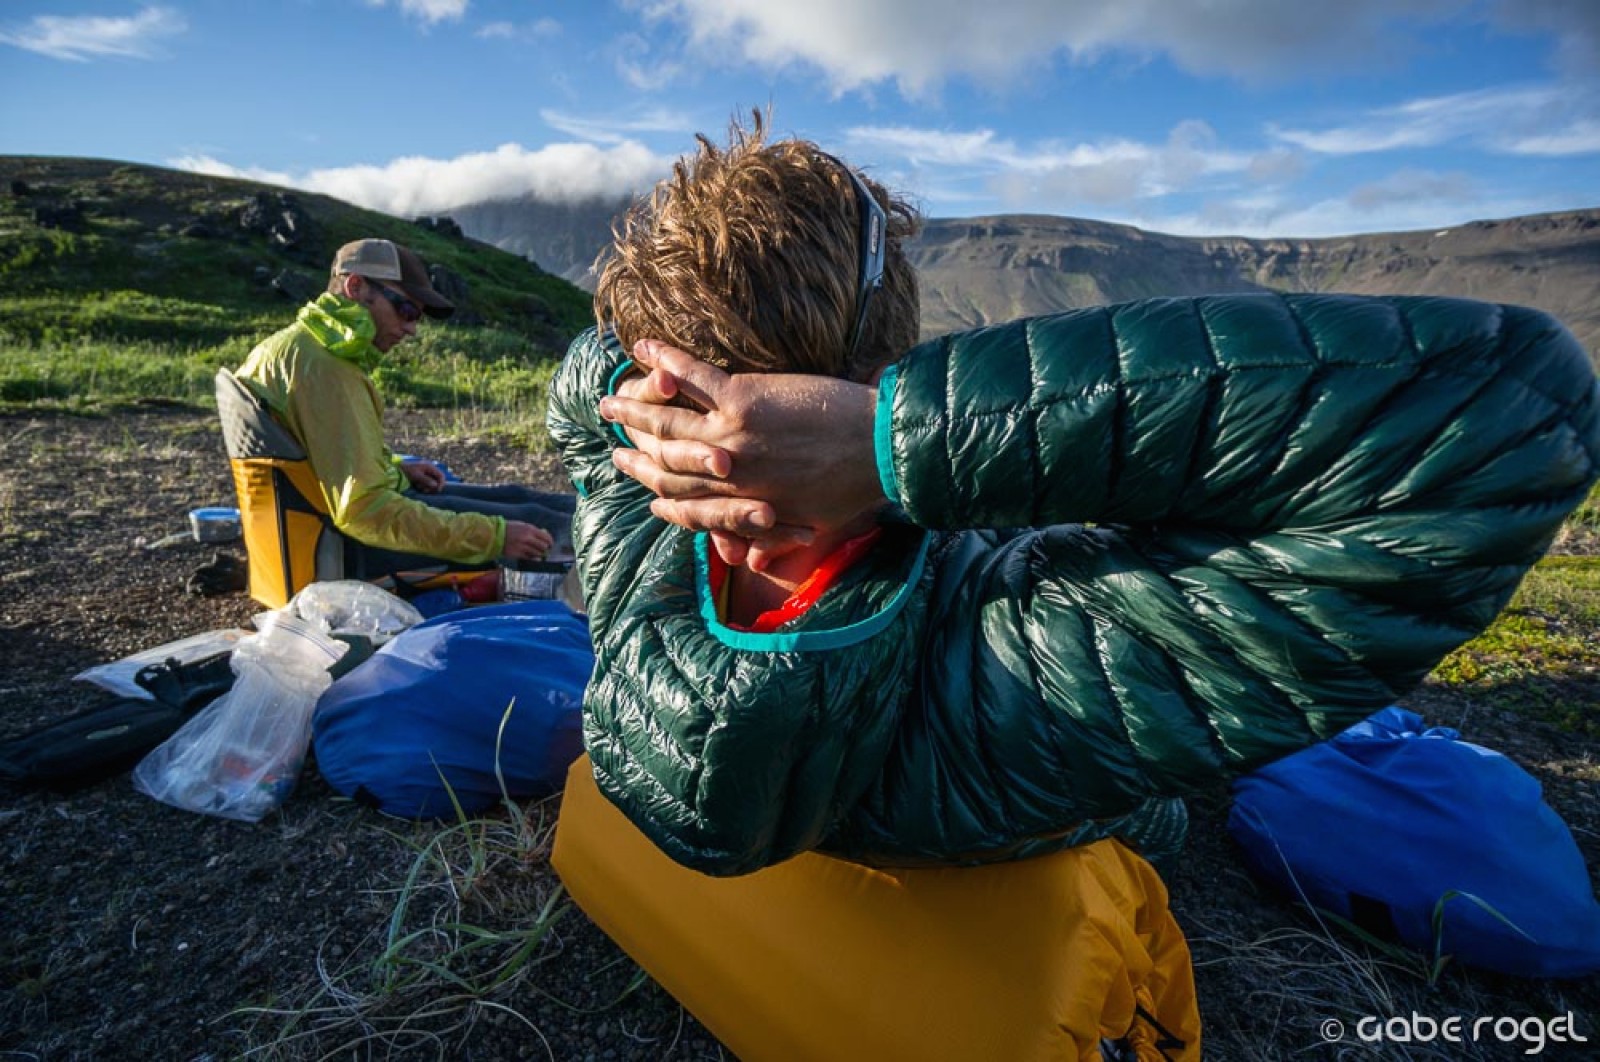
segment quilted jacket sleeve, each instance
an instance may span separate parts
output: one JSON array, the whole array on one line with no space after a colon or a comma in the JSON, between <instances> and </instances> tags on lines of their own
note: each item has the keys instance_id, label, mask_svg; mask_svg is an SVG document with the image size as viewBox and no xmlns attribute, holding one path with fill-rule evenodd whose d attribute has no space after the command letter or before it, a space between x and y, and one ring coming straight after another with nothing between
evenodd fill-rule
<instances>
[{"instance_id":1,"label":"quilted jacket sleeve","mask_svg":"<svg viewBox=\"0 0 1600 1062\"><path fill-rule=\"evenodd\" d=\"M1240 296L1143 302L1040 318L939 340L912 351L880 387L880 470L890 494L916 522L932 527L1044 527L945 570L927 653L924 705L843 847L866 851L914 834L934 850L989 850L1081 818L1118 814L1151 794L1184 792L1327 737L1412 688L1444 654L1488 625L1600 473L1600 389L1585 351L1550 317L1530 310L1445 299ZM930 801L928 778L959 778Z\"/></svg>"},{"instance_id":2,"label":"quilted jacket sleeve","mask_svg":"<svg viewBox=\"0 0 1600 1062\"><path fill-rule=\"evenodd\" d=\"M1524 560L1537 553L1594 480L1600 445L1600 386L1583 348L1552 318L1535 310L1440 298L1378 298L1332 295L1160 299L1056 315L944 338L918 348L895 366L880 399L880 437L890 441L879 461L889 494L921 525L941 528L1042 526L1086 522L1188 526L1258 534L1361 520L1415 521L1433 514L1448 549ZM1494 514L1458 531L1451 528L1468 513Z\"/></svg>"}]
</instances>

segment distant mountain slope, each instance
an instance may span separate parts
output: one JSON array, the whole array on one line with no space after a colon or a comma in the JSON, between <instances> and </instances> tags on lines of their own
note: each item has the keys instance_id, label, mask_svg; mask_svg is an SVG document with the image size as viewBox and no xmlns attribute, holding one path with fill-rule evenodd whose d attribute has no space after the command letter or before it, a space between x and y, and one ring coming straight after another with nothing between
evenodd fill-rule
<instances>
[{"instance_id":1,"label":"distant mountain slope","mask_svg":"<svg viewBox=\"0 0 1600 1062\"><path fill-rule=\"evenodd\" d=\"M1024 215L932 220L907 250L922 282L924 336L1058 310L1145 297L1263 290L1452 295L1535 306L1557 315L1600 363L1600 209L1466 223L1446 230L1376 234L1320 239L1251 239L1235 237L1177 237L1119 225L1063 217ZM467 232L493 244L531 256L545 268L589 289L594 285L587 269L608 240L612 220L627 205L619 201L592 201L574 208L510 199L458 208L449 212Z\"/></svg>"},{"instance_id":2,"label":"distant mountain slope","mask_svg":"<svg viewBox=\"0 0 1600 1062\"><path fill-rule=\"evenodd\" d=\"M930 221L909 252L922 284L924 333L935 334L1055 310L1152 296L1264 290L1451 295L1536 306L1558 316L1595 356L1600 350L1600 209L1467 223L1447 230L1300 240L1169 236L1124 226L1043 215Z\"/></svg>"},{"instance_id":3,"label":"distant mountain slope","mask_svg":"<svg viewBox=\"0 0 1600 1062\"><path fill-rule=\"evenodd\" d=\"M253 182L99 159L0 156L0 334L37 339L41 331L86 331L102 337L146 337L205 345L230 335L258 333L264 321L288 320L297 305L325 289L331 256L342 243L365 235L392 238L414 247L430 264L434 284L459 307L449 325L489 325L526 337L530 348L554 356L592 319L588 295L522 257L468 237L449 222L410 221L355 207L330 197Z\"/></svg>"},{"instance_id":4,"label":"distant mountain slope","mask_svg":"<svg viewBox=\"0 0 1600 1062\"><path fill-rule=\"evenodd\" d=\"M614 199L593 199L574 204L550 204L531 198L493 200L452 208L448 213L464 231L496 246L528 258L579 287L592 291L594 283L589 271L597 255L610 241L612 220L625 212L632 200L626 197Z\"/></svg>"}]
</instances>

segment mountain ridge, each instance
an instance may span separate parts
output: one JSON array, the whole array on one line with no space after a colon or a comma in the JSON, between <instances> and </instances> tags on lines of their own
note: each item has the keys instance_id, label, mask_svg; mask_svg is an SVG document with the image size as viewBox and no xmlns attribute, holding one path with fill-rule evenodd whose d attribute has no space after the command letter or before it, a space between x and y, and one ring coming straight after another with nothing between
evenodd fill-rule
<instances>
[{"instance_id":1,"label":"mountain ridge","mask_svg":"<svg viewBox=\"0 0 1600 1062\"><path fill-rule=\"evenodd\" d=\"M1550 312L1568 326L1600 367L1600 208L1464 222L1447 228L1312 238L1173 235L1116 223L1057 215L1013 214L931 219L905 249L921 280L923 337L1039 314L1150 297L1258 291L1312 291L1456 296L1532 306ZM534 258L545 269L592 290L591 265L609 240L612 221L628 205L622 200L591 200L568 207L526 200L496 200L454 208L448 212L469 235Z\"/></svg>"},{"instance_id":2,"label":"mountain ridge","mask_svg":"<svg viewBox=\"0 0 1600 1062\"><path fill-rule=\"evenodd\" d=\"M924 332L928 335L1056 310L1155 296L1255 291L1337 292L1457 296L1536 306L1562 319L1594 357L1600 349L1600 210L1578 210L1505 219L1474 221L1444 229L1319 238L1181 237L1084 219L1031 215L931 220L907 251L922 280Z\"/></svg>"},{"instance_id":3,"label":"mountain ridge","mask_svg":"<svg viewBox=\"0 0 1600 1062\"><path fill-rule=\"evenodd\" d=\"M410 243L460 284L461 318L523 329L549 351L588 321L587 298L570 284L592 289L591 265L609 242L613 223L630 202L622 197L553 205L528 198L479 202L410 221L355 207L315 193L112 160L0 155L0 227L8 237L0 255L0 292L17 311L29 293L66 295L124 286L262 313L320 288L331 249L353 235L384 234ZM1468 222L1442 229L1316 238L1188 237L1084 218L1031 214L929 219L906 251L921 280L923 336L1057 311L1155 297L1258 291L1308 291L1457 296L1538 307L1564 322L1600 367L1600 208ZM46 310L28 311L46 328Z\"/></svg>"}]
</instances>

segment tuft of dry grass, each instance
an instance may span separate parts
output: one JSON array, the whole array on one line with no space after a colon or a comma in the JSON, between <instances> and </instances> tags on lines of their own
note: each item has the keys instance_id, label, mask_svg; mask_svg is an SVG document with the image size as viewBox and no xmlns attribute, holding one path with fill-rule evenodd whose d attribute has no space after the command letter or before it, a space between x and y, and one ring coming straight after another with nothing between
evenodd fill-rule
<instances>
[{"instance_id":1,"label":"tuft of dry grass","mask_svg":"<svg viewBox=\"0 0 1600 1062\"><path fill-rule=\"evenodd\" d=\"M440 777L456 813L449 825L414 823L411 832L382 831L411 854L408 868L399 885L373 890L374 901L389 914L337 968L320 947L315 960L316 977L298 997L276 1004L242 1008L231 1016L243 1020L241 1058L271 1060L324 1059L430 1053L442 1060L459 1058L483 1023L510 1027L512 1035L524 1043L538 1042L544 1057L556 1062L557 1051L521 1000L535 999L590 1018L604 1013L650 982L644 972L628 962L630 975L616 996L589 1007L561 999L541 985L540 968L567 957L558 924L575 910L549 863L559 811L559 794L523 805L509 797L499 766L500 744L515 701L502 714L496 748L496 772L501 788L500 814L469 818L441 773ZM661 1057L670 1055L683 1028L684 1011L679 1006L677 1032ZM642 1045L655 1041L623 1031Z\"/></svg>"},{"instance_id":2,"label":"tuft of dry grass","mask_svg":"<svg viewBox=\"0 0 1600 1062\"><path fill-rule=\"evenodd\" d=\"M411 852L410 866L400 884L373 890L374 901L388 910L388 916L340 963L320 947L315 957L315 977L298 998L236 1010L243 1058L272 1060L346 1057L427 1049L450 1059L478 1023L488 1020L518 1024L555 1059L537 1024L517 1009L516 998L537 991L537 968L562 953L556 928L573 907L547 866L560 798L553 797L524 807L506 799L502 815L472 819L460 815L449 825L416 824L409 835L387 829L386 834Z\"/></svg>"}]
</instances>

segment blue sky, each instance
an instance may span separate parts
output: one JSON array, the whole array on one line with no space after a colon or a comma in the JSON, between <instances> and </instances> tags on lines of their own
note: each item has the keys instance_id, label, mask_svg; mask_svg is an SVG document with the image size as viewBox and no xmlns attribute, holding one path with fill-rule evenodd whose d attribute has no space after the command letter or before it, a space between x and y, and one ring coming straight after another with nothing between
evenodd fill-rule
<instances>
[{"instance_id":1,"label":"blue sky","mask_svg":"<svg viewBox=\"0 0 1600 1062\"><path fill-rule=\"evenodd\" d=\"M410 217L488 198L531 194L554 201L642 190L661 177L698 131L720 138L732 115L770 106L777 131L810 137L914 197L932 217L1035 212L1089 217L1172 233L1302 236L1447 227L1464 221L1600 205L1600 0L702 0L8 0L0 9L0 152L115 158L276 181Z\"/></svg>"}]
</instances>

